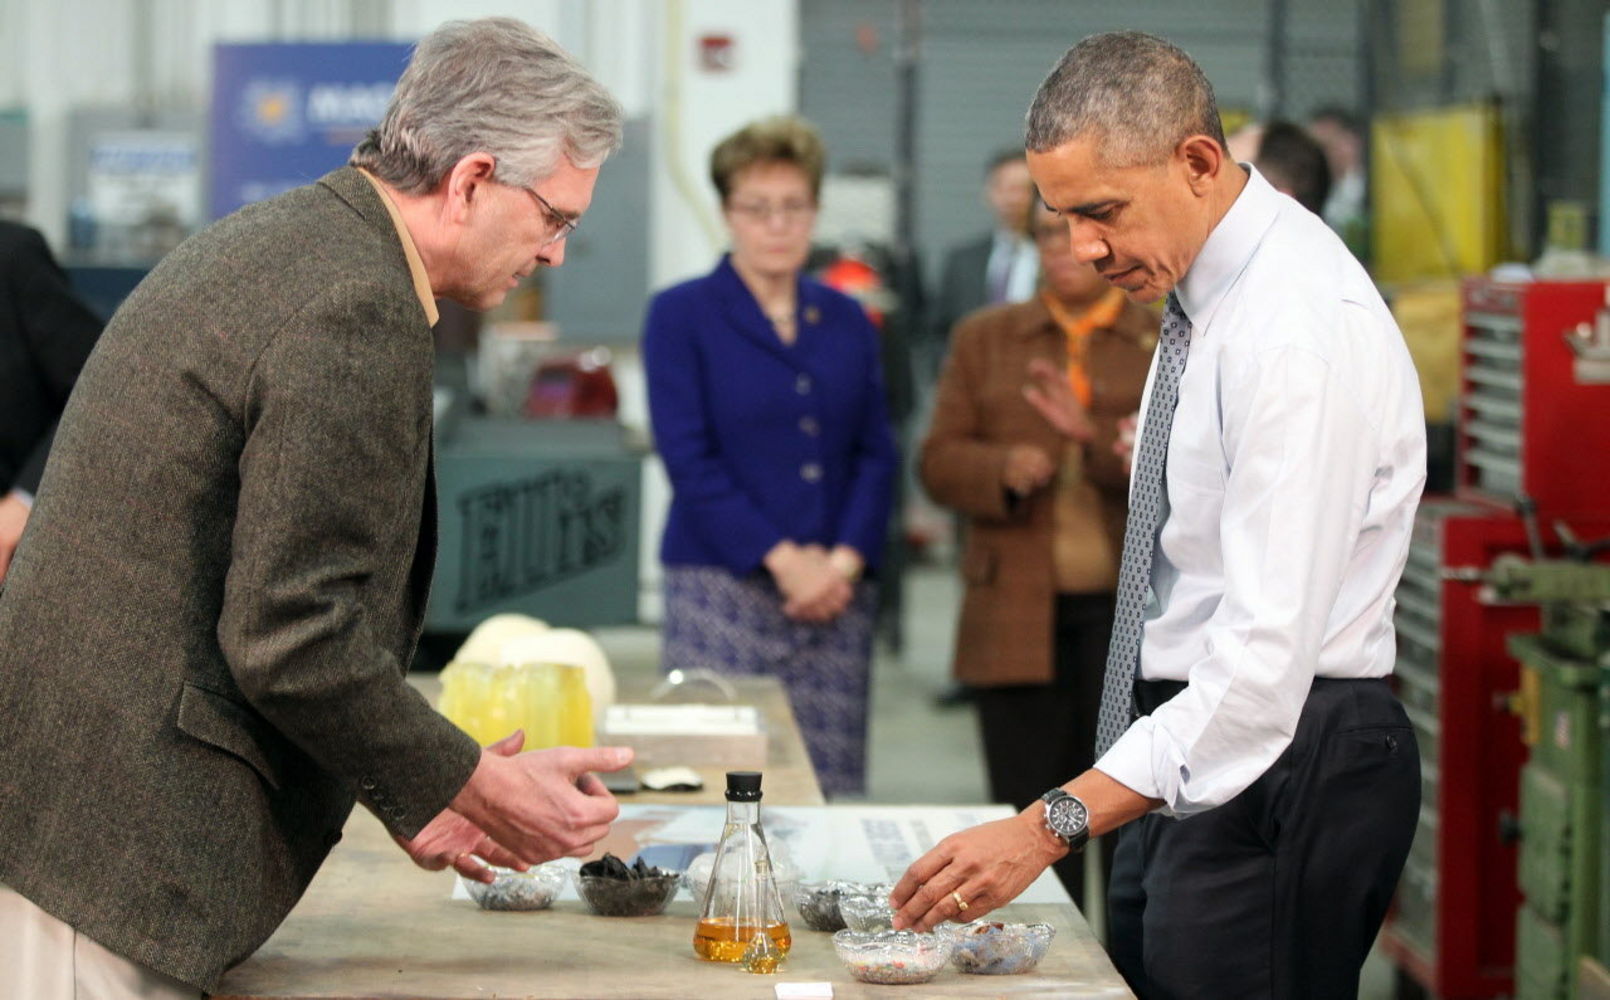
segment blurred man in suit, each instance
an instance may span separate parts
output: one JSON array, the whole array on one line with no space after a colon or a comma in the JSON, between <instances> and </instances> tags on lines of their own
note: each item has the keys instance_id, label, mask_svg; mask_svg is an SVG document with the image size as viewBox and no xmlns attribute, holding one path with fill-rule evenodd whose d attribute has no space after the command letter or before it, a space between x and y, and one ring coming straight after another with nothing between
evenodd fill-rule
<instances>
[{"instance_id":1,"label":"blurred man in suit","mask_svg":"<svg viewBox=\"0 0 1610 1000\"><path fill-rule=\"evenodd\" d=\"M931 382L955 324L969 313L986 306L1027 301L1036 291L1039 261L1035 245L1026 228L1034 188L1022 150L1017 149L1001 151L991 158L986 170L983 198L995 219L992 230L953 248L946 256L942 284L938 290L933 339L936 350L925 373L927 382Z\"/></svg>"},{"instance_id":2,"label":"blurred man in suit","mask_svg":"<svg viewBox=\"0 0 1610 1000\"><path fill-rule=\"evenodd\" d=\"M380 126L356 148L349 167L214 224L168 255L115 314L73 394L0 603L0 867L0 997L56 998L195 997L272 934L337 842L355 800L371 810L418 865L489 880L484 861L513 866L591 851L619 810L593 771L624 767L629 750L564 748L517 755L519 735L485 750L433 710L403 678L420 629L436 547L430 406L436 297L487 309L536 268L561 264L566 239L589 204L599 166L620 142L620 107L568 54L518 20L491 19L447 24L420 42Z\"/></svg>"},{"instance_id":3,"label":"blurred man in suit","mask_svg":"<svg viewBox=\"0 0 1610 1000\"><path fill-rule=\"evenodd\" d=\"M56 425L74 383L101 330L102 324L73 294L66 277L38 232L20 225L0 222L0 585L5 580L11 557L23 533L42 475Z\"/></svg>"}]
</instances>

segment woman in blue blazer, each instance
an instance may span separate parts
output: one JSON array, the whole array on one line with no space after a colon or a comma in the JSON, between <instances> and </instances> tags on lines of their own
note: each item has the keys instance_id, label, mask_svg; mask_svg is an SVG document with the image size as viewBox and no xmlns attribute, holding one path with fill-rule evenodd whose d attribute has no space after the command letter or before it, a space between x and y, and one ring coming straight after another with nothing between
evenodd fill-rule
<instances>
[{"instance_id":1,"label":"woman in blue blazer","mask_svg":"<svg viewBox=\"0 0 1610 1000\"><path fill-rule=\"evenodd\" d=\"M825 157L820 138L805 122L784 116L751 124L717 145L710 165L733 247L712 273L658 293L648 311L643 346L654 435L674 492L660 552L666 570L662 670L706 667L723 673L776 675L786 687L824 792L830 796L864 791L867 708L875 592L867 576L883 546L898 461L885 409L877 334L857 302L801 274L811 242Z\"/></svg>"}]
</instances>

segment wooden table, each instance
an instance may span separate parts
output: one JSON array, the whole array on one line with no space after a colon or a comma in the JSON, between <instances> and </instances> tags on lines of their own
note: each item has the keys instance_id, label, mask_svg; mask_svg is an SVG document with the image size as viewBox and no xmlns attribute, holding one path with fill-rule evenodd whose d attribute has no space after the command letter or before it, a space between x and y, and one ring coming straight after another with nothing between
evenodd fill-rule
<instances>
[{"instance_id":1,"label":"wooden table","mask_svg":"<svg viewBox=\"0 0 1610 1000\"><path fill-rule=\"evenodd\" d=\"M594 917L578 899L561 898L551 910L529 913L482 912L467 900L451 898L452 876L420 872L410 864L371 815L360 808L347 824L344 837L289 918L259 952L227 975L214 996L228 1000L353 1000L360 998L447 1000L523 997L576 999L625 997L633 1000L771 998L778 981L831 981L837 998L888 996L893 988L856 983L832 952L831 936L795 925L795 944L781 974L754 977L735 967L700 962L690 950L697 905L682 895L659 917L622 919ZM1006 977L965 976L948 969L930 983L898 993L914 1000L943 997L1130 997L1129 993L1077 911L1056 886L1061 903L1015 904L1002 911L1003 919L1049 921L1059 930L1049 955L1033 975ZM765 766L765 806L799 806L802 811L888 815L900 807L826 807L783 689L773 678L736 679L739 701L759 706L769 733ZM719 814L653 807L721 804L724 768L694 766L706 784L696 793L645 793L621 797L628 810L601 848L629 857L636 849L649 812L673 813L719 832ZM621 701L645 700L652 678L624 679ZM432 700L440 689L433 675L410 679Z\"/></svg>"},{"instance_id":2,"label":"wooden table","mask_svg":"<svg viewBox=\"0 0 1610 1000\"><path fill-rule=\"evenodd\" d=\"M1131 997L1072 904L1015 904L1000 911L1002 919L1049 921L1059 933L1037 971L1020 976L969 976L947 967L933 982L905 989L856 983L837 960L829 936L796 925L793 950L779 975L753 977L737 967L700 962L690 950L697 906L683 896L656 918L604 918L591 915L580 901L560 899L551 910L528 913L483 912L467 901L450 898L450 877L414 870L369 813L359 811L347 825L347 835L282 928L257 954L227 975L215 996L224 1000L356 1000L362 998L461 1000L521 997L572 1000L601 998L729 1000L771 998L778 981L830 981L839 1000L897 996L920 1000L956 997Z\"/></svg>"}]
</instances>

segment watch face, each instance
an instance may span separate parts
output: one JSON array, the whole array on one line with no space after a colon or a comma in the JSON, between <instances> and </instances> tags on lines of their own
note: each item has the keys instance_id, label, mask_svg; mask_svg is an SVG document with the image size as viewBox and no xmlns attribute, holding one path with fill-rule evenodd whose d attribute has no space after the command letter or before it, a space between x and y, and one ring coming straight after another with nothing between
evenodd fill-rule
<instances>
[{"instance_id":1,"label":"watch face","mask_svg":"<svg viewBox=\"0 0 1610 1000\"><path fill-rule=\"evenodd\" d=\"M1087 808L1076 798L1069 796L1060 798L1048 806L1046 814L1046 822L1052 829L1065 838L1071 838L1086 828L1088 821Z\"/></svg>"}]
</instances>

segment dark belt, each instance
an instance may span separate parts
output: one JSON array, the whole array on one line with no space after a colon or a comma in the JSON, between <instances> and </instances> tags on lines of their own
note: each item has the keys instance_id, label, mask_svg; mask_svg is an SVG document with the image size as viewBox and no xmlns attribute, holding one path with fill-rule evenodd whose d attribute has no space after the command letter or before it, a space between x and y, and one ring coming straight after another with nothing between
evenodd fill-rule
<instances>
[{"instance_id":1,"label":"dark belt","mask_svg":"<svg viewBox=\"0 0 1610 1000\"><path fill-rule=\"evenodd\" d=\"M1149 681L1136 678L1132 695L1132 720L1152 714L1163 704L1179 694L1187 686L1185 682L1168 680ZM1334 678L1316 677L1311 684L1310 695L1317 689L1339 686L1361 684L1388 685L1385 677L1354 678Z\"/></svg>"},{"instance_id":2,"label":"dark belt","mask_svg":"<svg viewBox=\"0 0 1610 1000\"><path fill-rule=\"evenodd\" d=\"M1135 719L1152 714L1160 706L1184 690L1187 686L1185 682L1169 680L1151 680L1135 679L1132 696L1132 715Z\"/></svg>"}]
</instances>

